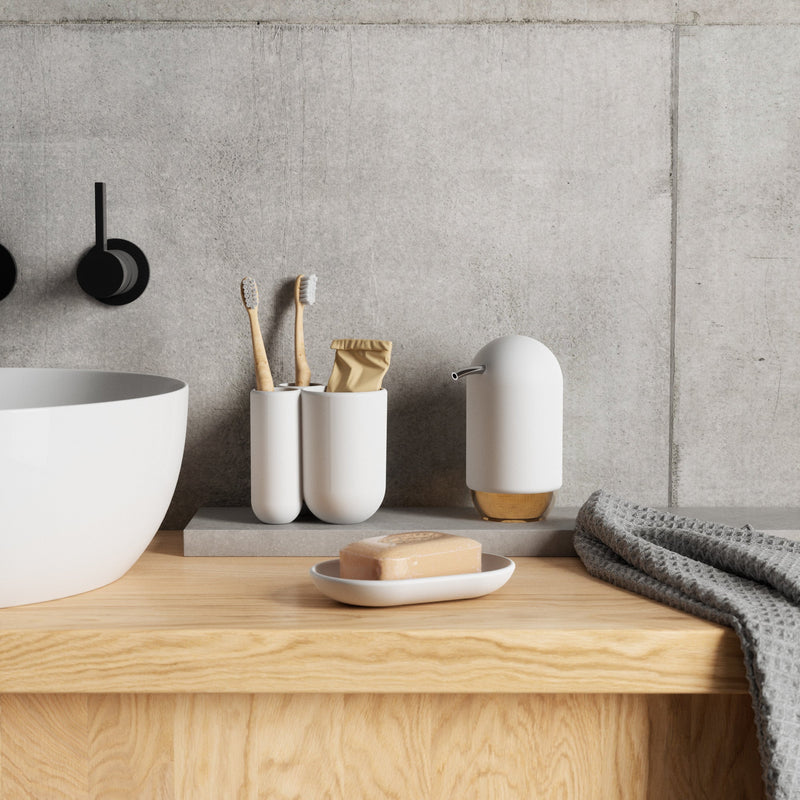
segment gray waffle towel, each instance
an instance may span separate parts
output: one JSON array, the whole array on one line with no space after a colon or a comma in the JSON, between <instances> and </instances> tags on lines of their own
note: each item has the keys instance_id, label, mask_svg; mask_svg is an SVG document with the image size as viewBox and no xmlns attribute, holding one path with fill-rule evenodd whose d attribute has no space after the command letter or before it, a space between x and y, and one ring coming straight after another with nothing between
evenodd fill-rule
<instances>
[{"instance_id":1,"label":"gray waffle towel","mask_svg":"<svg viewBox=\"0 0 800 800\"><path fill-rule=\"evenodd\" d=\"M630 503L601 490L592 494L579 512L573 544L589 573L622 587L720 624L732 627L740 638L753 705L766 791L769 800L798 800L800 796L800 543L752 530L681 517Z\"/></svg>"}]
</instances>

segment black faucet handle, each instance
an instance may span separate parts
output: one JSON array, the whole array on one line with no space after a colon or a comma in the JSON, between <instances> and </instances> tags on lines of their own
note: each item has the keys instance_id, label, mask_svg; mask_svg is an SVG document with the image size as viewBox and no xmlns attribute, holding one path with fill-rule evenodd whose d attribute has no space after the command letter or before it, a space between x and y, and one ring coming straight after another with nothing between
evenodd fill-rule
<instances>
[{"instance_id":1,"label":"black faucet handle","mask_svg":"<svg viewBox=\"0 0 800 800\"><path fill-rule=\"evenodd\" d=\"M15 262L10 252L0 244L0 300L8 296L14 287L17 276L17 270Z\"/></svg>"},{"instance_id":2,"label":"black faucet handle","mask_svg":"<svg viewBox=\"0 0 800 800\"><path fill-rule=\"evenodd\" d=\"M138 298L146 288L149 278L149 266L143 251L127 240L106 238L106 199L104 183L95 183L95 212L96 244L86 252L78 265L77 276L79 284L85 292L101 302L112 305L121 305L129 303Z\"/></svg>"}]
</instances>

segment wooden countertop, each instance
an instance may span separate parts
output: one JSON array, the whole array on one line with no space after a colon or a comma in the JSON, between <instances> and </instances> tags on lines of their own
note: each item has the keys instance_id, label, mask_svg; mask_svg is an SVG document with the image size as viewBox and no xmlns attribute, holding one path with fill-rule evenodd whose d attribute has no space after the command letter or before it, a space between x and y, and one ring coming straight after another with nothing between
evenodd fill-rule
<instances>
[{"instance_id":1,"label":"wooden countertop","mask_svg":"<svg viewBox=\"0 0 800 800\"><path fill-rule=\"evenodd\" d=\"M259 692L322 692L745 693L747 688L739 642L733 632L590 578L577 558L516 558L517 570L506 585L493 594L477 599L391 608L359 608L340 605L320 594L307 575L316 558L183 557L180 532L159 533L145 554L121 580L83 595L34 605L0 610L0 692Z\"/></svg>"}]
</instances>

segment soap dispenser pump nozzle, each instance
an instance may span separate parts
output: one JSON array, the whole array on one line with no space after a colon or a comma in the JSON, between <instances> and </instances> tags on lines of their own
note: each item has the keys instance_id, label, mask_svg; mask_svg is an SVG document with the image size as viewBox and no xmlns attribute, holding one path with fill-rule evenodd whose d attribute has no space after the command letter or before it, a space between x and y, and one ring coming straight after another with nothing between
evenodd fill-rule
<instances>
[{"instance_id":1,"label":"soap dispenser pump nozzle","mask_svg":"<svg viewBox=\"0 0 800 800\"><path fill-rule=\"evenodd\" d=\"M472 366L457 371L453 371L451 374L453 381L457 381L463 377L474 374L480 374L484 373L486 369L486 365L478 365L476 366Z\"/></svg>"}]
</instances>

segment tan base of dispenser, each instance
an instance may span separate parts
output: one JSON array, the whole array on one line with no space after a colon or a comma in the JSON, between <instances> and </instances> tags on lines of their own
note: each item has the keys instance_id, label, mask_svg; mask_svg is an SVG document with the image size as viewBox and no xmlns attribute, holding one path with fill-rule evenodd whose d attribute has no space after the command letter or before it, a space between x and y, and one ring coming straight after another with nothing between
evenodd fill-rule
<instances>
[{"instance_id":1,"label":"tan base of dispenser","mask_svg":"<svg viewBox=\"0 0 800 800\"><path fill-rule=\"evenodd\" d=\"M554 502L555 492L528 494L507 494L483 492L471 490L473 504L483 519L487 521L508 522L532 522L542 520L546 517Z\"/></svg>"}]
</instances>

